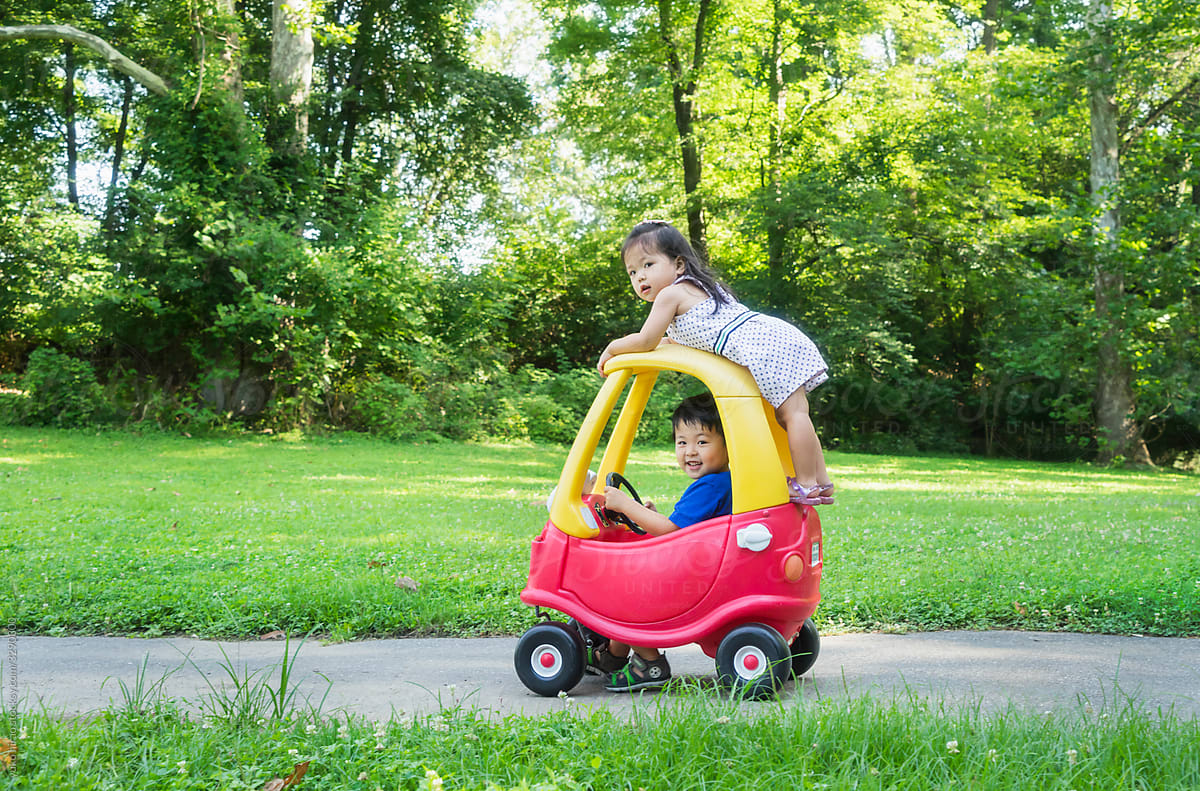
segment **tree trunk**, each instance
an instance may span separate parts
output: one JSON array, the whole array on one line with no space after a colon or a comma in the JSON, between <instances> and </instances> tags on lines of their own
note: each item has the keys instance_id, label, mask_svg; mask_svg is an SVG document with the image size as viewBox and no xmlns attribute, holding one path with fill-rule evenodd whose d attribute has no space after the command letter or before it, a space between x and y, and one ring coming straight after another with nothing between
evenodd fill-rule
<instances>
[{"instance_id":1,"label":"tree trunk","mask_svg":"<svg viewBox=\"0 0 1200 791\"><path fill-rule=\"evenodd\" d=\"M1094 288L1095 313L1101 329L1097 372L1096 413L1100 443L1100 461L1110 462L1120 457L1131 463L1149 464L1151 460L1135 420L1131 365L1121 354L1121 317L1124 292L1124 275L1117 251L1120 223L1118 196L1120 186L1118 113L1113 94L1112 39L1108 26L1112 17L1111 0L1091 0L1087 20L1094 52L1088 73L1088 87L1091 136L1090 185L1094 211L1095 259Z\"/></svg>"},{"instance_id":2,"label":"tree trunk","mask_svg":"<svg viewBox=\"0 0 1200 791\"><path fill-rule=\"evenodd\" d=\"M219 56L221 67L221 83L231 102L240 108L244 101L244 87L242 75L242 63L240 30L241 24L236 5L236 0L215 0L217 37L223 44Z\"/></svg>"},{"instance_id":3,"label":"tree trunk","mask_svg":"<svg viewBox=\"0 0 1200 791\"><path fill-rule=\"evenodd\" d=\"M312 28L314 13L311 0L274 0L270 83L274 101L284 109L282 149L293 156L303 153L308 132L308 114L307 105L310 97L313 73L314 49Z\"/></svg>"},{"instance_id":4,"label":"tree trunk","mask_svg":"<svg viewBox=\"0 0 1200 791\"><path fill-rule=\"evenodd\" d=\"M124 146L128 131L128 123L131 107L133 91L132 81L127 76L122 78L123 86L123 95L120 119L114 142L113 157L106 201L105 215L103 225L106 231L111 232L115 221L115 197L124 151Z\"/></svg>"},{"instance_id":5,"label":"tree trunk","mask_svg":"<svg viewBox=\"0 0 1200 791\"><path fill-rule=\"evenodd\" d=\"M672 83L672 95L675 123L679 139L684 177L685 201L690 242L702 258L707 260L706 228L701 188L702 178L702 158L696 128L696 111L694 99L705 53L709 8L712 0L701 0L694 29L693 52L690 65L685 67L680 58L672 37L671 0L658 0L660 34L666 49L666 64Z\"/></svg>"},{"instance_id":6,"label":"tree trunk","mask_svg":"<svg viewBox=\"0 0 1200 791\"><path fill-rule=\"evenodd\" d=\"M345 97L342 102L339 115L339 123L342 141L340 151L341 162L350 162L353 157L358 121L361 111L361 100L369 52L373 44L375 33L377 9L375 3L369 2L364 4L357 34L355 38L355 49L350 71L344 91Z\"/></svg>"},{"instance_id":7,"label":"tree trunk","mask_svg":"<svg viewBox=\"0 0 1200 791\"><path fill-rule=\"evenodd\" d=\"M64 65L65 75L63 93L65 131L68 202L78 210L79 203L77 180L77 146L75 116L75 83L76 71L74 43L68 42L64 46Z\"/></svg>"},{"instance_id":8,"label":"tree trunk","mask_svg":"<svg viewBox=\"0 0 1200 791\"><path fill-rule=\"evenodd\" d=\"M983 11L983 28L982 43L986 54L991 55L995 53L997 48L996 32L999 24L999 0L985 0Z\"/></svg>"}]
</instances>

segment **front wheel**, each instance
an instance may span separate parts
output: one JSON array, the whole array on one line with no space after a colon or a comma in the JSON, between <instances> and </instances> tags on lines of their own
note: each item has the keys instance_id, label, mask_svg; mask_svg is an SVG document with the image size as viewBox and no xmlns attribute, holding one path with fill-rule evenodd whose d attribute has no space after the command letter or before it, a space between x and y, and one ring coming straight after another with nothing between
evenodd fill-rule
<instances>
[{"instance_id":1,"label":"front wheel","mask_svg":"<svg viewBox=\"0 0 1200 791\"><path fill-rule=\"evenodd\" d=\"M719 681L730 689L735 697L758 699L769 697L781 689L791 672L792 658L788 644L776 630L763 624L752 623L735 628L719 644L716 659Z\"/></svg>"},{"instance_id":2,"label":"front wheel","mask_svg":"<svg viewBox=\"0 0 1200 791\"><path fill-rule=\"evenodd\" d=\"M790 645L790 652L792 659L791 673L795 678L799 678L811 668L815 662L819 653L820 643L819 633L810 617L802 625L799 632Z\"/></svg>"},{"instance_id":3,"label":"front wheel","mask_svg":"<svg viewBox=\"0 0 1200 791\"><path fill-rule=\"evenodd\" d=\"M585 660L583 640L577 631L560 622L550 621L535 625L526 631L519 640L514 656L514 664L518 677L527 688L538 695L549 697L571 690L583 677Z\"/></svg>"}]
</instances>

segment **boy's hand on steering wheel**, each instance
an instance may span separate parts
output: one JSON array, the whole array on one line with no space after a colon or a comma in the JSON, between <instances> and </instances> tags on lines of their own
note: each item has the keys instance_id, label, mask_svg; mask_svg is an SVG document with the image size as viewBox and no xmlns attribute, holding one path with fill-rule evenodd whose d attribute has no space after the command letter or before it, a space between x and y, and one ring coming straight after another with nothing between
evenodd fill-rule
<instances>
[{"instance_id":1,"label":"boy's hand on steering wheel","mask_svg":"<svg viewBox=\"0 0 1200 791\"><path fill-rule=\"evenodd\" d=\"M616 487L610 486L605 487L605 500L604 507L610 510L619 512L623 514L627 513L630 505L635 502L631 497Z\"/></svg>"}]
</instances>

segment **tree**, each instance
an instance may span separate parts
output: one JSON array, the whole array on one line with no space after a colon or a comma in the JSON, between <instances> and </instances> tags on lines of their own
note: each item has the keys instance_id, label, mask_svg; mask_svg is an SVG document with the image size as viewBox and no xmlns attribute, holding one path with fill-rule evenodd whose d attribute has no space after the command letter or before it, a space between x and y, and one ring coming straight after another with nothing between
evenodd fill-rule
<instances>
[{"instance_id":1,"label":"tree","mask_svg":"<svg viewBox=\"0 0 1200 791\"><path fill-rule=\"evenodd\" d=\"M274 0L272 19L272 49L270 65L270 79L273 98L282 109L282 137L278 146L291 156L299 156L303 151L308 135L308 104L311 96L314 58L313 25L315 11L310 0Z\"/></svg>"},{"instance_id":2,"label":"tree","mask_svg":"<svg viewBox=\"0 0 1200 791\"><path fill-rule=\"evenodd\" d=\"M1097 243L1094 288L1095 312L1101 329L1097 375L1096 407L1097 419L1102 436L1101 459L1106 460L1121 457L1146 465L1151 460L1134 418L1134 398L1131 384L1132 370L1128 360L1122 359L1120 322L1121 304L1124 293L1124 275L1117 253L1120 233L1119 194L1120 184L1118 124L1119 114L1114 97L1112 53L1112 5L1110 0L1091 0L1086 18L1093 52L1087 78L1091 137L1090 176L1092 202L1095 210L1094 229Z\"/></svg>"},{"instance_id":3,"label":"tree","mask_svg":"<svg viewBox=\"0 0 1200 791\"><path fill-rule=\"evenodd\" d=\"M708 251L704 157L705 124L701 104L711 48L727 14L726 5L715 0L659 0L653 5L606 2L580 7L567 3L562 4L549 56L564 67L559 78L564 92L559 110L588 152L603 156L611 172L622 173L638 162L647 181L656 181L657 171L668 163L682 191L679 201L649 195L637 199L658 211L678 202L686 219L689 241L705 256Z\"/></svg>"}]
</instances>

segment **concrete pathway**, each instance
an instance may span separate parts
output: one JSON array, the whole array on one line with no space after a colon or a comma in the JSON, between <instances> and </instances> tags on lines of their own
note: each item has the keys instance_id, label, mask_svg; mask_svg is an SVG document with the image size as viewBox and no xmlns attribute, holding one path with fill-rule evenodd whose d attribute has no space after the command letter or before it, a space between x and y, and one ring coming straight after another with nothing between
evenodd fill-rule
<instances>
[{"instance_id":1,"label":"concrete pathway","mask_svg":"<svg viewBox=\"0 0 1200 791\"><path fill-rule=\"evenodd\" d=\"M922 699L954 705L977 705L989 713L1012 706L1033 711L1075 711L1088 704L1096 711L1116 711L1131 705L1153 713L1170 710L1185 720L1200 716L1200 640L998 631L823 636L817 664L800 682L788 686L780 697L786 706L821 699L871 695L885 701ZM455 704L493 712L537 714L572 705L628 710L636 698L656 697L658 693L631 696L606 693L599 679L587 676L569 695L571 702L532 695L519 681L512 666L516 638L398 639L323 645L317 642L303 643L293 669L293 682L299 683L299 699L321 704L326 714L340 710L374 720L429 712ZM277 687L283 642L214 642L186 639L68 638L0 636L4 703L74 715L123 703L122 681L127 689L161 680L165 694L201 710L213 689L231 689L230 671ZM714 662L693 645L667 651L675 675L715 684Z\"/></svg>"}]
</instances>

